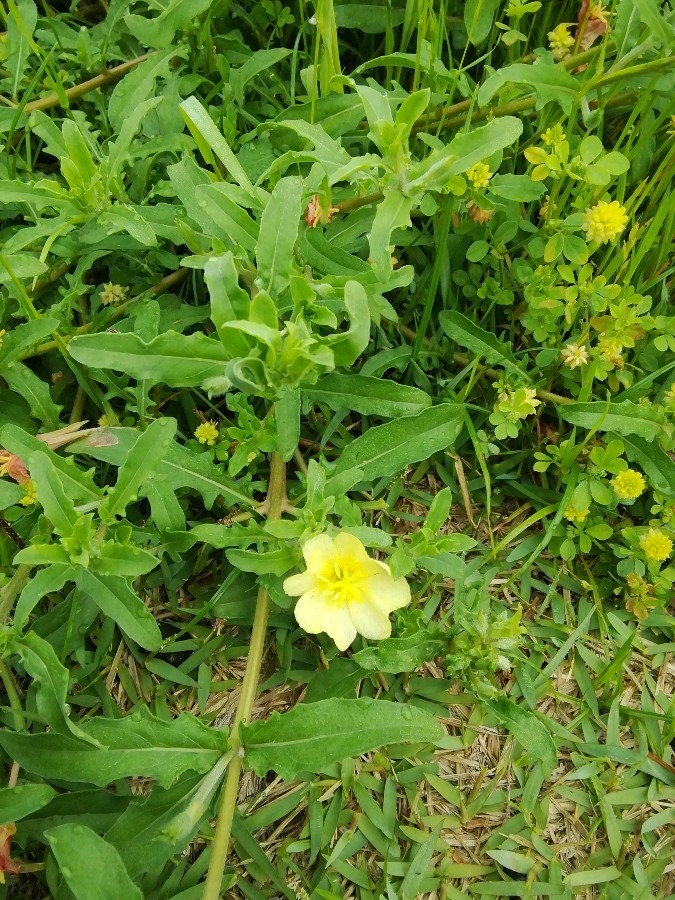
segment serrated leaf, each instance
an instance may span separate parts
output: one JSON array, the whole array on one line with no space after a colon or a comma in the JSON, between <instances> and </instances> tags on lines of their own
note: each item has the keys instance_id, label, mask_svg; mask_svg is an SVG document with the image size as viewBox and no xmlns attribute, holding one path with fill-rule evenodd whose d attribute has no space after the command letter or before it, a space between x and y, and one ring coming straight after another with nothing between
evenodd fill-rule
<instances>
[{"instance_id":1,"label":"serrated leaf","mask_svg":"<svg viewBox=\"0 0 675 900\"><path fill-rule=\"evenodd\" d=\"M411 672L423 664L442 654L447 647L447 640L439 636L430 635L426 632L420 632L406 637L385 639L356 653L352 657L363 669L391 674L398 674L404 672Z\"/></svg>"},{"instance_id":2,"label":"serrated leaf","mask_svg":"<svg viewBox=\"0 0 675 900\"><path fill-rule=\"evenodd\" d=\"M293 781L301 772L319 772L341 759L358 756L389 743L414 742L432 742L441 739L444 730L432 715L418 708L400 703L364 698L358 700L332 699L297 706L284 714L274 713L264 722L257 722L242 727L242 736L247 761L261 777L270 770L277 772L284 780Z\"/></svg>"},{"instance_id":3,"label":"serrated leaf","mask_svg":"<svg viewBox=\"0 0 675 900\"><path fill-rule=\"evenodd\" d=\"M111 520L118 516L123 516L128 505L136 500L141 486L156 469L174 437L177 426L176 420L168 418L154 420L144 433L139 434L119 470L116 483L98 509L102 520Z\"/></svg>"},{"instance_id":4,"label":"serrated leaf","mask_svg":"<svg viewBox=\"0 0 675 900\"><path fill-rule=\"evenodd\" d=\"M168 787L182 773L192 771L201 773L209 770L227 750L227 731L210 728L185 712L169 722L156 717L143 708L121 719L93 718L82 726L84 733L102 745L103 750L70 736L48 732L31 734L0 731L0 746L27 771L49 780L92 784L104 787L116 780L130 776L155 778L162 786Z\"/></svg>"},{"instance_id":5,"label":"serrated leaf","mask_svg":"<svg viewBox=\"0 0 675 900\"><path fill-rule=\"evenodd\" d=\"M516 371L522 375L522 371L513 355L510 344L501 343L495 335L487 331L457 311L442 311L439 316L439 321L446 335L461 346L467 348L486 361L490 365L498 364Z\"/></svg>"},{"instance_id":6,"label":"serrated leaf","mask_svg":"<svg viewBox=\"0 0 675 900\"><path fill-rule=\"evenodd\" d=\"M536 64L515 63L498 70L487 78L478 91L478 103L482 108L489 103L495 95L506 84L517 84L526 86L529 91L533 90L536 96L536 110L542 109L547 103L557 102L565 113L569 113L579 90L579 84L574 77L562 68L541 61Z\"/></svg>"},{"instance_id":7,"label":"serrated leaf","mask_svg":"<svg viewBox=\"0 0 675 900\"><path fill-rule=\"evenodd\" d=\"M162 642L162 637L156 622L150 611L132 589L124 578L116 576L100 575L78 567L75 579L78 587L88 595L100 608L104 614L114 620L126 635L147 650L158 650Z\"/></svg>"}]
</instances>

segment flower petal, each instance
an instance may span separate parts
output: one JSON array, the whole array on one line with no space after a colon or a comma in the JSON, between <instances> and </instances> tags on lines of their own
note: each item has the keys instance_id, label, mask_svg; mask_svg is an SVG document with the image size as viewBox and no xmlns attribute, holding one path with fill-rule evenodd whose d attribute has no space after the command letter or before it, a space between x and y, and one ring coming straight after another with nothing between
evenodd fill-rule
<instances>
[{"instance_id":1,"label":"flower petal","mask_svg":"<svg viewBox=\"0 0 675 900\"><path fill-rule=\"evenodd\" d=\"M315 588L317 583L315 575L308 571L290 576L285 579L283 583L283 589L286 594L290 596L300 596Z\"/></svg>"},{"instance_id":2,"label":"flower petal","mask_svg":"<svg viewBox=\"0 0 675 900\"><path fill-rule=\"evenodd\" d=\"M302 629L310 634L327 633L335 643L339 650L343 651L347 649L356 637L357 632L352 622L347 605L339 606L326 600L324 594L318 590L311 590L301 596L294 610L296 620Z\"/></svg>"},{"instance_id":3,"label":"flower petal","mask_svg":"<svg viewBox=\"0 0 675 900\"><path fill-rule=\"evenodd\" d=\"M410 587L406 579L394 579L388 574L383 573L369 577L363 584L362 589L364 601L374 603L387 614L394 610L408 605L411 601Z\"/></svg>"},{"instance_id":4,"label":"flower petal","mask_svg":"<svg viewBox=\"0 0 675 900\"><path fill-rule=\"evenodd\" d=\"M349 603L349 611L352 622L358 633L369 639L380 640L387 638L391 635L391 624L387 614L381 606L372 601L365 600L359 603Z\"/></svg>"},{"instance_id":5,"label":"flower petal","mask_svg":"<svg viewBox=\"0 0 675 900\"><path fill-rule=\"evenodd\" d=\"M303 554L308 570L318 571L322 569L331 561L335 554L332 539L326 534L321 534L309 539L302 547Z\"/></svg>"},{"instance_id":6,"label":"flower petal","mask_svg":"<svg viewBox=\"0 0 675 900\"><path fill-rule=\"evenodd\" d=\"M356 537L346 532L341 531L336 536L334 540L335 551L342 559L347 558L354 564L364 564L372 561L368 555L363 543Z\"/></svg>"}]
</instances>

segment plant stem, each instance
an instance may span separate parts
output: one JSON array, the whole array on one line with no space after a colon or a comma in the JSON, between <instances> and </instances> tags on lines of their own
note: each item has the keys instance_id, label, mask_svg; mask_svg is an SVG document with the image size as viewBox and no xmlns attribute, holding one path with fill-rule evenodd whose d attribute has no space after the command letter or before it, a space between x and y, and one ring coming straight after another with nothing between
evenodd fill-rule
<instances>
[{"instance_id":1,"label":"plant stem","mask_svg":"<svg viewBox=\"0 0 675 900\"><path fill-rule=\"evenodd\" d=\"M137 65L150 58L154 54L148 53L123 63L71 88L65 90L65 96L69 101L74 100L94 90L120 78ZM55 92L26 104L23 111L28 114L35 110L43 110L60 104L62 95Z\"/></svg>"},{"instance_id":2,"label":"plant stem","mask_svg":"<svg viewBox=\"0 0 675 900\"><path fill-rule=\"evenodd\" d=\"M232 824L236 807L242 761L242 748L239 730L241 724L246 724L249 720L253 709L262 661L270 603L269 593L261 586L258 593L250 642L250 647L239 700L231 732L228 752L232 757L227 769L207 876L202 900L219 900L222 878L228 854ZM277 453L271 455L270 477L267 498L269 519L279 519L285 497L285 465Z\"/></svg>"},{"instance_id":3,"label":"plant stem","mask_svg":"<svg viewBox=\"0 0 675 900\"><path fill-rule=\"evenodd\" d=\"M18 732L25 730L25 721L21 701L11 672L4 660L0 660L0 679L3 684L10 704L15 730Z\"/></svg>"},{"instance_id":4,"label":"plant stem","mask_svg":"<svg viewBox=\"0 0 675 900\"><path fill-rule=\"evenodd\" d=\"M0 588L0 623L6 622L15 600L18 595L22 590L28 580L32 567L27 564L21 564L17 568L14 574L9 581Z\"/></svg>"}]
</instances>

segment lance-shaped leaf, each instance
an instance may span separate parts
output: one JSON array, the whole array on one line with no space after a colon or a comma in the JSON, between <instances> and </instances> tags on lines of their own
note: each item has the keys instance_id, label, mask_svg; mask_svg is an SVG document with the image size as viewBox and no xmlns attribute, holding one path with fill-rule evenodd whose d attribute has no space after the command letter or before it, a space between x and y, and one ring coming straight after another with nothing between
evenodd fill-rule
<instances>
[{"instance_id":1,"label":"lance-shaped leaf","mask_svg":"<svg viewBox=\"0 0 675 900\"><path fill-rule=\"evenodd\" d=\"M49 780L91 784L103 787L118 779L132 776L153 778L167 788L178 776L189 771L202 773L210 770L227 750L228 735L224 730L210 728L185 712L169 722L158 718L143 708L122 719L93 718L82 726L84 732L101 745L103 749L70 736L47 732L31 734L4 731L0 732L0 746L27 771Z\"/></svg>"},{"instance_id":2,"label":"lance-shaped leaf","mask_svg":"<svg viewBox=\"0 0 675 900\"><path fill-rule=\"evenodd\" d=\"M414 201L397 190L390 190L385 193L384 199L378 204L369 237L370 255L371 264L376 275L384 279L393 268L391 244L391 235L395 228L408 228L411 224L410 213L414 205Z\"/></svg>"},{"instance_id":3,"label":"lance-shaped leaf","mask_svg":"<svg viewBox=\"0 0 675 900\"><path fill-rule=\"evenodd\" d=\"M18 631L23 628L30 614L43 596L50 593L60 591L68 581L74 581L76 570L73 566L61 564L49 566L33 575L21 593L14 612L14 625Z\"/></svg>"},{"instance_id":4,"label":"lance-shaped leaf","mask_svg":"<svg viewBox=\"0 0 675 900\"><path fill-rule=\"evenodd\" d=\"M370 429L347 446L343 451L329 479L329 484L338 476L352 469L362 470L362 480L366 481L394 474L412 463L428 459L433 453L452 448L463 424L463 406L447 403L425 410L416 416L405 417Z\"/></svg>"},{"instance_id":5,"label":"lance-shaped leaf","mask_svg":"<svg viewBox=\"0 0 675 900\"><path fill-rule=\"evenodd\" d=\"M186 335L173 331L169 331L146 343L138 335L130 333L120 334L107 333L77 336L70 341L69 350L74 359L95 369L110 369L123 372L138 380L146 380L150 385L163 384L173 387L192 387L200 385L209 379L223 377L226 362L231 358L220 341L214 340L201 333Z\"/></svg>"},{"instance_id":6,"label":"lance-shaped leaf","mask_svg":"<svg viewBox=\"0 0 675 900\"><path fill-rule=\"evenodd\" d=\"M636 436L650 442L663 433L664 411L653 405L639 404L628 401L613 403L595 401L566 404L560 408L560 413L567 422L584 428L588 430L611 431L623 436Z\"/></svg>"},{"instance_id":7,"label":"lance-shaped leaf","mask_svg":"<svg viewBox=\"0 0 675 900\"><path fill-rule=\"evenodd\" d=\"M414 706L364 698L358 700L332 699L297 706L283 714L273 713L268 720L241 727L247 761L260 776L272 769L289 782L303 772L320 772L341 759L357 756L390 743L412 742L416 743L435 742L443 736L443 728L432 715Z\"/></svg>"},{"instance_id":8,"label":"lance-shaped leaf","mask_svg":"<svg viewBox=\"0 0 675 900\"><path fill-rule=\"evenodd\" d=\"M238 275L232 254L228 252L222 256L209 258L204 268L204 278L208 288L211 300L211 318L222 342L231 357L247 356L254 343L243 334L223 329L226 323L248 319L250 304L250 297L239 285Z\"/></svg>"},{"instance_id":9,"label":"lance-shaped leaf","mask_svg":"<svg viewBox=\"0 0 675 900\"><path fill-rule=\"evenodd\" d=\"M485 330L457 311L445 311L440 313L439 318L440 324L447 336L460 345L470 350L484 359L490 365L498 364L515 371L522 376L525 374L514 358L510 344L506 344L499 341L497 336Z\"/></svg>"},{"instance_id":10,"label":"lance-shaped leaf","mask_svg":"<svg viewBox=\"0 0 675 900\"><path fill-rule=\"evenodd\" d=\"M557 102L565 113L569 113L580 88L579 82L563 68L540 61L534 65L518 63L503 67L488 77L478 91L478 105L485 106L505 84L517 84L525 86L529 93L533 91L536 97L536 109L542 109L548 102Z\"/></svg>"},{"instance_id":11,"label":"lance-shaped leaf","mask_svg":"<svg viewBox=\"0 0 675 900\"><path fill-rule=\"evenodd\" d=\"M0 819L4 822L15 822L29 815L47 805L58 793L47 784L38 784L26 783L10 788L0 789Z\"/></svg>"},{"instance_id":12,"label":"lance-shaped leaf","mask_svg":"<svg viewBox=\"0 0 675 900\"><path fill-rule=\"evenodd\" d=\"M142 900L142 894L138 886L132 881L127 872L117 850L84 824L66 823L46 831L45 836L60 868L63 878L77 900Z\"/></svg>"},{"instance_id":13,"label":"lance-shaped leaf","mask_svg":"<svg viewBox=\"0 0 675 900\"><path fill-rule=\"evenodd\" d=\"M76 580L78 587L94 600L104 614L114 620L126 635L147 650L158 650L162 642L162 637L156 622L151 613L132 589L124 578L120 577L95 574L80 567L77 571Z\"/></svg>"},{"instance_id":14,"label":"lance-shaped leaf","mask_svg":"<svg viewBox=\"0 0 675 900\"><path fill-rule=\"evenodd\" d=\"M99 508L101 519L105 521L124 515L127 505L137 499L140 487L157 468L176 432L177 422L171 418L164 418L153 421L146 431L139 435L118 472L117 482Z\"/></svg>"},{"instance_id":15,"label":"lance-shaped leaf","mask_svg":"<svg viewBox=\"0 0 675 900\"><path fill-rule=\"evenodd\" d=\"M14 652L19 655L26 670L33 680L36 687L35 700L38 714L51 729L61 734L72 735L90 742L97 743L70 720L66 698L69 685L69 676L66 669L59 660L52 645L32 632L22 637L14 636L10 645Z\"/></svg>"},{"instance_id":16,"label":"lance-shaped leaf","mask_svg":"<svg viewBox=\"0 0 675 900\"><path fill-rule=\"evenodd\" d=\"M316 403L324 403L334 410L349 409L364 415L373 415L390 418L414 415L431 406L431 398L423 391L417 388L370 376L332 373L320 379L315 386L303 390L303 395Z\"/></svg>"},{"instance_id":17,"label":"lance-shaped leaf","mask_svg":"<svg viewBox=\"0 0 675 900\"><path fill-rule=\"evenodd\" d=\"M67 496L59 478L59 474L48 455L40 453L34 453L29 460L29 468L32 479L36 487L38 499L44 510L45 514L53 526L56 533L62 536L71 535L79 516L74 507L73 501Z\"/></svg>"},{"instance_id":18,"label":"lance-shaped leaf","mask_svg":"<svg viewBox=\"0 0 675 900\"><path fill-rule=\"evenodd\" d=\"M368 345L370 334L370 314L367 293L363 286L358 281L350 280L345 284L344 293L345 304L350 321L350 326L347 331L327 338L326 342L334 354L334 366L351 366Z\"/></svg>"},{"instance_id":19,"label":"lance-shaped leaf","mask_svg":"<svg viewBox=\"0 0 675 900\"><path fill-rule=\"evenodd\" d=\"M258 275L262 288L274 296L278 296L288 285L290 272L293 262L293 251L299 230L303 184L303 179L296 176L281 178L275 187L262 215L259 235L256 247L256 256Z\"/></svg>"},{"instance_id":20,"label":"lance-shaped leaf","mask_svg":"<svg viewBox=\"0 0 675 900\"><path fill-rule=\"evenodd\" d=\"M4 368L2 374L10 389L22 396L27 402L33 417L41 421L46 427L54 429L58 427L61 407L53 402L48 385L23 363L16 362Z\"/></svg>"}]
</instances>

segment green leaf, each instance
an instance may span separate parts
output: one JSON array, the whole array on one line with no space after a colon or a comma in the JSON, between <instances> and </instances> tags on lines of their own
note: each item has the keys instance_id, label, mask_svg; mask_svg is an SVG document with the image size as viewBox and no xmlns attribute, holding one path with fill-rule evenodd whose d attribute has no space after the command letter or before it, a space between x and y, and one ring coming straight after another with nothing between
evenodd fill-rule
<instances>
[{"instance_id":1,"label":"green leaf","mask_svg":"<svg viewBox=\"0 0 675 900\"><path fill-rule=\"evenodd\" d=\"M363 415L374 415L386 418L414 415L431 406L431 398L422 390L375 377L360 375L345 375L332 373L320 379L316 385L303 389L303 395L315 403L324 403L334 410L350 409Z\"/></svg>"},{"instance_id":2,"label":"green leaf","mask_svg":"<svg viewBox=\"0 0 675 900\"><path fill-rule=\"evenodd\" d=\"M213 151L243 190L258 203L260 198L266 195L265 191L255 188L235 155L207 112L197 98L193 96L183 101L178 107L204 158L209 162L213 162Z\"/></svg>"},{"instance_id":3,"label":"green leaf","mask_svg":"<svg viewBox=\"0 0 675 900\"><path fill-rule=\"evenodd\" d=\"M56 859L64 879L77 900L142 900L142 894L137 885L132 882L116 849L84 824L66 823L44 833L45 837Z\"/></svg>"},{"instance_id":4,"label":"green leaf","mask_svg":"<svg viewBox=\"0 0 675 900\"><path fill-rule=\"evenodd\" d=\"M176 420L167 417L153 421L145 432L139 435L118 472L116 483L99 507L99 513L102 521L109 521L118 516L123 516L128 505L137 499L140 487L155 470L174 437L177 425Z\"/></svg>"},{"instance_id":5,"label":"green leaf","mask_svg":"<svg viewBox=\"0 0 675 900\"><path fill-rule=\"evenodd\" d=\"M579 82L563 68L540 61L535 64L514 63L498 70L487 78L478 91L478 106L485 107L499 91L507 84L523 85L536 94L536 109L540 111L547 103L556 102L567 115L570 111L579 91Z\"/></svg>"},{"instance_id":6,"label":"green leaf","mask_svg":"<svg viewBox=\"0 0 675 900\"><path fill-rule=\"evenodd\" d=\"M458 404L444 404L425 410L416 416L410 416L372 428L345 447L330 477L330 481L350 469L362 470L362 480L367 481L397 473L412 463L428 459L433 453L451 449L462 428L463 422L463 408Z\"/></svg>"},{"instance_id":7,"label":"green leaf","mask_svg":"<svg viewBox=\"0 0 675 900\"><path fill-rule=\"evenodd\" d=\"M666 53L670 53L675 33L673 26L663 15L663 11L657 0L635 0L634 7L641 22L647 26L648 34L661 44Z\"/></svg>"},{"instance_id":8,"label":"green leaf","mask_svg":"<svg viewBox=\"0 0 675 900\"><path fill-rule=\"evenodd\" d=\"M169 0L162 5L156 4L149 8L154 9L158 8L162 9L160 16L150 17L147 12L143 15L129 14L124 17L124 21L131 34L146 46L161 49L167 47L173 42L176 32L189 29L196 17L210 7L210 0L192 0L187 4L181 0Z\"/></svg>"},{"instance_id":9,"label":"green leaf","mask_svg":"<svg viewBox=\"0 0 675 900\"><path fill-rule=\"evenodd\" d=\"M43 596L60 591L67 582L74 580L76 571L74 566L57 564L44 569L34 574L19 596L14 614L14 626L19 630L23 628L30 614Z\"/></svg>"},{"instance_id":10,"label":"green leaf","mask_svg":"<svg viewBox=\"0 0 675 900\"><path fill-rule=\"evenodd\" d=\"M566 422L589 430L612 431L624 437L636 436L650 442L663 433L663 411L651 405L634 403L630 401L618 403L595 402L575 403L562 406L559 411Z\"/></svg>"},{"instance_id":11,"label":"green leaf","mask_svg":"<svg viewBox=\"0 0 675 900\"><path fill-rule=\"evenodd\" d=\"M256 253L258 277L264 290L274 296L279 296L288 286L293 260L293 250L297 239L300 222L303 187L303 179L296 176L281 178L275 187L262 215Z\"/></svg>"},{"instance_id":12,"label":"green leaf","mask_svg":"<svg viewBox=\"0 0 675 900\"><path fill-rule=\"evenodd\" d=\"M468 0L464 5L464 21L469 42L475 46L480 46L486 41L491 31L495 13L499 5L499 0Z\"/></svg>"},{"instance_id":13,"label":"green leaf","mask_svg":"<svg viewBox=\"0 0 675 900\"><path fill-rule=\"evenodd\" d=\"M200 332L186 336L174 331L169 331L146 343L138 335L131 333L117 334L105 333L77 336L70 341L69 350L74 359L95 369L110 369L123 372L138 380L146 380L150 386L161 384L173 387L190 387L202 385L207 379L223 377L226 362L231 358L221 343Z\"/></svg>"},{"instance_id":14,"label":"green leaf","mask_svg":"<svg viewBox=\"0 0 675 900\"><path fill-rule=\"evenodd\" d=\"M667 497L675 497L675 461L655 443L650 443L643 438L634 435L624 434L622 440L626 457L632 462L636 463L642 468L654 490ZM607 435L611 439L614 435Z\"/></svg>"},{"instance_id":15,"label":"green leaf","mask_svg":"<svg viewBox=\"0 0 675 900\"><path fill-rule=\"evenodd\" d=\"M227 750L228 739L226 730L210 728L186 713L167 721L155 717L144 707L130 715L120 719L94 718L83 725L82 730L101 745L102 749L69 736L48 732L32 734L0 731L0 746L27 771L51 781L92 784L103 787L119 779L132 776L153 778L166 788L182 773L190 771L201 773L209 771Z\"/></svg>"},{"instance_id":16,"label":"green leaf","mask_svg":"<svg viewBox=\"0 0 675 900\"><path fill-rule=\"evenodd\" d=\"M478 356L484 358L488 365L498 364L516 371L522 375L522 371L513 355L510 344L505 344L499 341L496 335L488 332L457 311L442 311L439 316L439 321L446 335L461 346L465 347L473 352Z\"/></svg>"},{"instance_id":17,"label":"green leaf","mask_svg":"<svg viewBox=\"0 0 675 900\"><path fill-rule=\"evenodd\" d=\"M59 327L59 321L54 318L43 317L36 320L20 324L3 336L0 348L0 368L17 361L22 351L37 344L46 339Z\"/></svg>"},{"instance_id":18,"label":"green leaf","mask_svg":"<svg viewBox=\"0 0 675 900\"><path fill-rule=\"evenodd\" d=\"M373 270L378 278L386 279L393 267L392 261L391 238L392 232L397 228L407 228L411 226L410 213L415 203L412 199L403 195L400 191L391 189L385 192L384 198L377 206L369 237L370 259Z\"/></svg>"},{"instance_id":19,"label":"green leaf","mask_svg":"<svg viewBox=\"0 0 675 900\"><path fill-rule=\"evenodd\" d=\"M14 636L11 642L12 651L19 655L26 670L36 684L35 701L38 714L47 725L54 731L61 734L71 734L88 741L92 739L69 719L69 709L66 700L69 684L69 674L58 658L51 644L33 632L22 637Z\"/></svg>"},{"instance_id":20,"label":"green leaf","mask_svg":"<svg viewBox=\"0 0 675 900\"><path fill-rule=\"evenodd\" d=\"M348 330L326 338L325 342L333 352L335 366L351 366L368 345L370 334L370 313L367 294L363 286L358 281L348 280L344 288L344 297L345 305L350 321L350 326Z\"/></svg>"},{"instance_id":21,"label":"green leaf","mask_svg":"<svg viewBox=\"0 0 675 900\"><path fill-rule=\"evenodd\" d=\"M47 517L52 524L56 533L62 536L67 536L71 534L79 517L75 510L73 502L66 494L60 481L59 474L48 455L40 453L34 453L29 459L29 470L36 487L38 499L42 506Z\"/></svg>"},{"instance_id":22,"label":"green leaf","mask_svg":"<svg viewBox=\"0 0 675 900\"><path fill-rule=\"evenodd\" d=\"M16 483L5 480L0 480L0 510L3 510L12 505L18 504L24 495L24 490Z\"/></svg>"},{"instance_id":23,"label":"green leaf","mask_svg":"<svg viewBox=\"0 0 675 900\"><path fill-rule=\"evenodd\" d=\"M0 789L0 821L5 822L15 822L22 819L45 806L58 794L50 785L26 783L10 788Z\"/></svg>"},{"instance_id":24,"label":"green leaf","mask_svg":"<svg viewBox=\"0 0 675 900\"><path fill-rule=\"evenodd\" d=\"M62 407L54 403L47 383L41 379L23 363L16 362L2 369L2 375L10 389L22 396L28 404L32 416L40 421L47 428L56 430L59 426L59 415Z\"/></svg>"},{"instance_id":25,"label":"green leaf","mask_svg":"<svg viewBox=\"0 0 675 900\"><path fill-rule=\"evenodd\" d=\"M430 635L425 630L409 636L400 638L389 638L378 642L356 653L352 657L363 669L391 674L398 674L404 672L411 672L423 664L442 654L447 648L447 640L439 636Z\"/></svg>"},{"instance_id":26,"label":"green leaf","mask_svg":"<svg viewBox=\"0 0 675 900\"><path fill-rule=\"evenodd\" d=\"M257 722L241 727L246 759L259 776L272 769L287 781L292 781L302 772L321 772L334 763L348 757L354 757L390 743L411 742L434 742L442 737L443 729L433 716L417 707L386 701L363 698L358 700L332 699L296 706L285 714L274 713L264 722Z\"/></svg>"},{"instance_id":27,"label":"green leaf","mask_svg":"<svg viewBox=\"0 0 675 900\"><path fill-rule=\"evenodd\" d=\"M110 124L117 134L121 131L130 110L134 110L153 94L156 80L170 76L169 62L176 56L185 56L186 47L173 46L161 53L156 53L129 72L119 81L110 94L107 113Z\"/></svg>"},{"instance_id":28,"label":"green leaf","mask_svg":"<svg viewBox=\"0 0 675 900\"><path fill-rule=\"evenodd\" d=\"M496 717L500 724L513 734L523 749L531 762L540 762L544 772L544 776L548 777L557 765L557 749L550 732L541 719L523 706L517 704L507 698L483 699L485 703Z\"/></svg>"},{"instance_id":29,"label":"green leaf","mask_svg":"<svg viewBox=\"0 0 675 900\"><path fill-rule=\"evenodd\" d=\"M519 874L528 874L536 863L536 859L514 851L499 849L485 851L489 856L502 867Z\"/></svg>"},{"instance_id":30,"label":"green leaf","mask_svg":"<svg viewBox=\"0 0 675 900\"><path fill-rule=\"evenodd\" d=\"M300 391L292 390L284 393L275 404L275 417L277 429L277 451L284 462L289 462L298 447L300 435Z\"/></svg>"},{"instance_id":31,"label":"green leaf","mask_svg":"<svg viewBox=\"0 0 675 900\"><path fill-rule=\"evenodd\" d=\"M517 202L530 202L538 199L546 192L546 185L540 182L534 182L528 175L498 174L492 177L489 186L489 192L498 197Z\"/></svg>"},{"instance_id":32,"label":"green leaf","mask_svg":"<svg viewBox=\"0 0 675 900\"><path fill-rule=\"evenodd\" d=\"M142 647L148 650L158 650L163 642L156 621L150 612L123 577L99 575L79 567L76 576L76 583L100 608L104 614L114 620L123 632Z\"/></svg>"},{"instance_id":33,"label":"green leaf","mask_svg":"<svg viewBox=\"0 0 675 900\"><path fill-rule=\"evenodd\" d=\"M230 82L232 86L234 98L240 105L244 103L244 89L249 82L263 71L276 66L293 51L281 48L272 48L255 51L239 68L230 70Z\"/></svg>"},{"instance_id":34,"label":"green leaf","mask_svg":"<svg viewBox=\"0 0 675 900\"><path fill-rule=\"evenodd\" d=\"M495 119L485 125L468 132L458 134L450 141L447 150L454 158L448 170L448 175L462 174L476 163L487 159L493 155L516 142L522 133L523 125L520 119L510 116L502 116Z\"/></svg>"}]
</instances>

